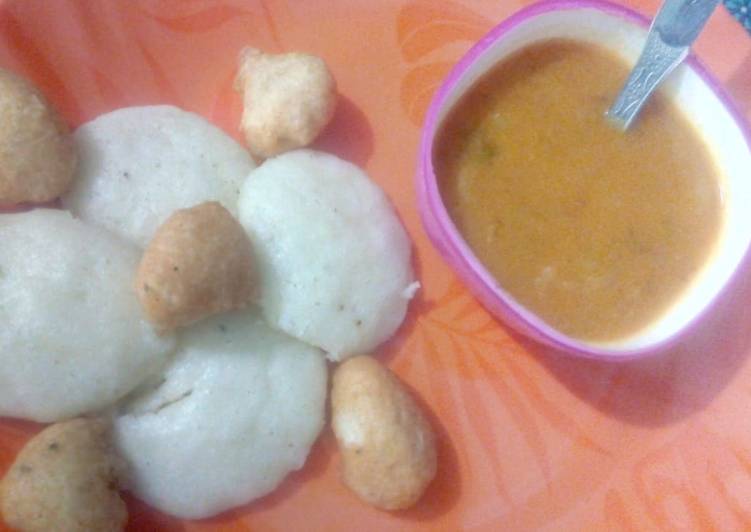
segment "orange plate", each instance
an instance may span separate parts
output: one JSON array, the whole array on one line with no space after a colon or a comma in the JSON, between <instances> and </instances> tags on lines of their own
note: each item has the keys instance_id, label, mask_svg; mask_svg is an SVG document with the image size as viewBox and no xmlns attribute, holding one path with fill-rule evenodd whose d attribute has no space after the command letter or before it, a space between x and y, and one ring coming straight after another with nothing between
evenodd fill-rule
<instances>
[{"instance_id":1,"label":"orange plate","mask_svg":"<svg viewBox=\"0 0 751 532\"><path fill-rule=\"evenodd\" d=\"M751 360L751 271L746 267L697 331L669 353L652 359L619 365L572 359L516 337L489 316L462 287L429 244L416 213L413 180L421 119L433 92L451 65L491 26L530 1L506 0L502 2L425 0L388 2L195 0L143 1L8 0L0 5L0 64L34 79L74 126L120 106L169 103L200 113L236 137L241 103L231 88L238 50L248 44L270 51L300 50L324 56L333 70L342 96L335 120L316 145L363 166L391 197L416 245L416 266L423 288L399 334L379 351L380 358L398 373L429 407L440 437L439 475L422 501L412 510L394 514L379 512L360 502L338 482L338 459L330 432L324 433L303 470L293 475L272 495L214 519L185 523L159 514L132 500L129 530L367 530L426 529L528 530L544 526L566 530L745 529L751 528ZM751 40L724 10L718 10L696 48L700 57L727 86L746 115L751 119ZM5 419L0 424L0 473L4 472L23 443L40 426ZM654 14L658 0L632 0L626 3L647 14Z\"/></svg>"}]
</instances>

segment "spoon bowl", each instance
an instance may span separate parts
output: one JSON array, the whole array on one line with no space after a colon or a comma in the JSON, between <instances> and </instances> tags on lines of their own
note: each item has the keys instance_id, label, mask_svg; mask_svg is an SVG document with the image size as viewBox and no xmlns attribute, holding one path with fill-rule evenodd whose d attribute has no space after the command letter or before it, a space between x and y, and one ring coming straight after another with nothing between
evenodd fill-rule
<instances>
[{"instance_id":1,"label":"spoon bowl","mask_svg":"<svg viewBox=\"0 0 751 532\"><path fill-rule=\"evenodd\" d=\"M640 110L660 83L688 56L691 46L704 27L710 16L718 4L720 0L665 0L651 27L642 53L612 107L606 112L606 116L619 128L626 130L636 118Z\"/></svg>"},{"instance_id":2,"label":"spoon bowl","mask_svg":"<svg viewBox=\"0 0 751 532\"><path fill-rule=\"evenodd\" d=\"M633 63L640 54L647 36L648 20L629 9L599 0L550 0L525 8L491 30L456 65L437 92L428 111L422 135L417 183L419 207L426 231L439 252L476 296L492 313L523 334L560 350L577 355L610 360L623 360L657 352L676 341L705 314L742 263L751 242L751 145L751 133L719 84L691 54L663 84L662 88L685 115L705 143L717 166L723 203L723 222L714 252L684 292L664 314L644 329L627 338L609 342L585 342L560 333L516 301L493 277L475 255L453 223L442 200L433 165L433 151L437 134L445 118L475 82L502 60L525 46L552 38L568 38L603 46Z\"/></svg>"}]
</instances>

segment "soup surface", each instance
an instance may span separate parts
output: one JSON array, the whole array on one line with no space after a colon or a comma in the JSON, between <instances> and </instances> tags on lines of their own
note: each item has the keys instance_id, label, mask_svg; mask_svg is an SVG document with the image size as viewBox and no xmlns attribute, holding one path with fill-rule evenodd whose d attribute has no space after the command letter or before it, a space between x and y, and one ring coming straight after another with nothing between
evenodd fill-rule
<instances>
[{"instance_id":1,"label":"soup surface","mask_svg":"<svg viewBox=\"0 0 751 532\"><path fill-rule=\"evenodd\" d=\"M625 134L607 123L604 114L628 74L628 64L605 49L575 41L555 39L528 46L500 63L465 95L444 123L439 136L434 163L444 201L452 218L479 259L514 298L563 333L586 341L615 341L637 332L658 318L687 286L712 252L723 218L718 174L707 148L677 107L663 94L655 94L632 127Z\"/></svg>"}]
</instances>

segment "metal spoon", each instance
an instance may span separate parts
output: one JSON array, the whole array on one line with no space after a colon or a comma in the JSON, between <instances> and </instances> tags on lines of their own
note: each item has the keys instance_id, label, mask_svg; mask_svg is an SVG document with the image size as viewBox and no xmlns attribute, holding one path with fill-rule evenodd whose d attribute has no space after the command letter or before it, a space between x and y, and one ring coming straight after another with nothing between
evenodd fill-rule
<instances>
[{"instance_id":1,"label":"metal spoon","mask_svg":"<svg viewBox=\"0 0 751 532\"><path fill-rule=\"evenodd\" d=\"M605 114L623 131L628 128L646 101L662 80L666 78L687 56L693 43L705 25L708 19L718 4L720 0L665 0L651 25L645 46L638 61L613 105Z\"/></svg>"}]
</instances>

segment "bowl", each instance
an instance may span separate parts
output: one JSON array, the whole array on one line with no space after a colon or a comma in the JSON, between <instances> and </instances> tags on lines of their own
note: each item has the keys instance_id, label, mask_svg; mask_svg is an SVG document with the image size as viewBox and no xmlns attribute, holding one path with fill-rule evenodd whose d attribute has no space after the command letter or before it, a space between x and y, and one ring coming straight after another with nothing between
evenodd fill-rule
<instances>
[{"instance_id":1,"label":"bowl","mask_svg":"<svg viewBox=\"0 0 751 532\"><path fill-rule=\"evenodd\" d=\"M550 38L569 38L600 45L618 54L630 64L634 64L646 39L649 22L645 17L625 7L599 0L548 0L524 8L495 27L464 55L445 79L433 99L428 111L422 133L417 180L418 206L427 234L442 256L478 299L491 313L522 334L561 351L582 356L610 360L625 360L659 352L679 339L706 313L743 263L751 241L751 147L751 133L721 86L693 55L666 80L663 87L700 135L717 165L723 206L723 222L714 251L686 289L659 318L635 334L619 340L606 342L586 342L566 335L556 330L513 298L494 278L477 258L453 223L442 200L433 166L433 149L437 132L450 111L479 78L505 57L530 44Z\"/></svg>"}]
</instances>

